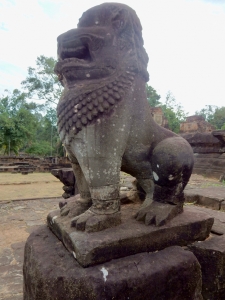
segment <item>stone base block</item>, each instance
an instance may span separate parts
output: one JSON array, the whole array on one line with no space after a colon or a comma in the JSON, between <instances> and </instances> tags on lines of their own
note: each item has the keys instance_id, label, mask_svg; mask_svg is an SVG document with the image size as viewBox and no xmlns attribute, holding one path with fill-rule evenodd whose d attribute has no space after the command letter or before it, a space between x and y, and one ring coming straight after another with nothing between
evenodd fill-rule
<instances>
[{"instance_id":1,"label":"stone base block","mask_svg":"<svg viewBox=\"0 0 225 300\"><path fill-rule=\"evenodd\" d=\"M202 300L201 291L201 272L199 263L192 253L177 246L170 247L158 252L150 253L142 253L123 258L113 260L109 262L87 268L83 268L79 264L65 248L63 245L46 226L43 226L31 234L26 243L25 249L24 270L24 300L96 300L123 300L127 299L132 300L141 300L145 299L158 300L186 300L190 299L195 300Z\"/></svg>"},{"instance_id":2,"label":"stone base block","mask_svg":"<svg viewBox=\"0 0 225 300\"><path fill-rule=\"evenodd\" d=\"M206 240L198 243L196 241L193 245L189 245L189 248L194 254L197 258L201 266L202 272L202 284L203 282L202 290L202 294L204 299L217 300L225 300L225 235L220 236L212 235Z\"/></svg>"},{"instance_id":3,"label":"stone base block","mask_svg":"<svg viewBox=\"0 0 225 300\"><path fill-rule=\"evenodd\" d=\"M214 219L210 216L203 212L195 211L191 208L185 207L183 213L177 216L165 225L160 227L152 226L147 226L143 223L136 220L133 216L137 211L140 206L136 204L123 205L121 210L122 222L120 225L97 232L89 233L77 230L70 226L71 219L66 216L61 218L59 210L50 213L47 218L49 227L64 244L82 266L85 267L105 262L113 259L135 254L137 253L161 250L167 247L175 245L184 246L196 241L205 240L209 235Z\"/></svg>"},{"instance_id":4,"label":"stone base block","mask_svg":"<svg viewBox=\"0 0 225 300\"><path fill-rule=\"evenodd\" d=\"M200 189L196 188L187 189L184 193L185 197L185 201L188 202L193 203L217 210L220 210L223 202L224 202L225 187L217 186L212 186L203 188Z\"/></svg>"}]
</instances>

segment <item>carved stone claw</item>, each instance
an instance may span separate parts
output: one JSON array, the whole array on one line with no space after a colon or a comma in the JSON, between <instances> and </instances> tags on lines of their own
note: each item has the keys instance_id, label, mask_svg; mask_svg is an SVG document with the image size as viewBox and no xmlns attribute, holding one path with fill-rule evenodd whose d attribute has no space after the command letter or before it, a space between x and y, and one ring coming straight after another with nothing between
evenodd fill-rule
<instances>
[{"instance_id":1,"label":"carved stone claw","mask_svg":"<svg viewBox=\"0 0 225 300\"><path fill-rule=\"evenodd\" d=\"M61 216L65 216L74 217L78 216L90 208L91 204L91 200L89 201L82 199L79 195L75 195L77 196L71 197L68 201L67 199L67 203L61 207L60 212Z\"/></svg>"},{"instance_id":2,"label":"carved stone claw","mask_svg":"<svg viewBox=\"0 0 225 300\"><path fill-rule=\"evenodd\" d=\"M59 208L62 209L67 203L67 201L63 200L65 201L60 201L59 204Z\"/></svg>"},{"instance_id":3,"label":"carved stone claw","mask_svg":"<svg viewBox=\"0 0 225 300\"><path fill-rule=\"evenodd\" d=\"M152 204L140 208L140 210L136 213L135 218L139 221L141 221L145 223L145 225L149 225L153 224L157 226L161 226L164 225L170 220L183 211L183 207L181 205L177 205L166 203L161 203L153 200Z\"/></svg>"},{"instance_id":4,"label":"carved stone claw","mask_svg":"<svg viewBox=\"0 0 225 300\"><path fill-rule=\"evenodd\" d=\"M71 221L71 225L72 227L76 227L77 230L89 232L94 232L103 230L107 228L113 227L119 225L121 222L121 214L120 212L112 213L114 214L102 215L96 214L89 209L87 211L78 216L74 217Z\"/></svg>"}]
</instances>

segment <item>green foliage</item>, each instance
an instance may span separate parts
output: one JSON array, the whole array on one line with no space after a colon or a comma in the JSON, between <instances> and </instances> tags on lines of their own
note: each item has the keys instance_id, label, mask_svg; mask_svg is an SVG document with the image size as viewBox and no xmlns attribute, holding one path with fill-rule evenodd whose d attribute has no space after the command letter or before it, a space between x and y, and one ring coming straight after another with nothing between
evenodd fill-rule
<instances>
[{"instance_id":1,"label":"green foliage","mask_svg":"<svg viewBox=\"0 0 225 300\"><path fill-rule=\"evenodd\" d=\"M8 153L13 152L18 154L19 149L23 147L30 142L35 134L35 131L37 126L36 119L34 113L37 108L37 104L33 103L27 103L25 99L27 94L22 93L18 90L14 90L11 95L10 93L1 97L0 100L0 147L4 153Z\"/></svg>"},{"instance_id":2,"label":"green foliage","mask_svg":"<svg viewBox=\"0 0 225 300\"><path fill-rule=\"evenodd\" d=\"M212 119L214 118L214 114L217 107L213 105L204 105L206 106L199 111L196 111L195 113L196 115L200 115L204 117L204 119L210 123L211 123Z\"/></svg>"},{"instance_id":3,"label":"green foliage","mask_svg":"<svg viewBox=\"0 0 225 300\"><path fill-rule=\"evenodd\" d=\"M146 85L147 98L149 103L151 107L156 107L158 106L162 108L164 114L168 121L168 125L170 130L174 132L179 133L180 129L180 122L184 121L187 115L184 110L180 103L177 103L174 97L170 91L167 93L165 102L163 103L158 100L162 97L150 86Z\"/></svg>"},{"instance_id":4,"label":"green foliage","mask_svg":"<svg viewBox=\"0 0 225 300\"><path fill-rule=\"evenodd\" d=\"M217 129L225 129L225 107L218 108L218 106L215 110L215 112L211 121L211 122L216 128Z\"/></svg>"},{"instance_id":5,"label":"green foliage","mask_svg":"<svg viewBox=\"0 0 225 300\"><path fill-rule=\"evenodd\" d=\"M169 91L166 96L166 100L164 104L161 106L165 116L167 118L169 127L170 130L176 133L179 133L180 129L180 122L184 121L186 119L187 115L187 114L183 109L183 108L180 103L177 103L174 97L170 91Z\"/></svg>"},{"instance_id":6,"label":"green foliage","mask_svg":"<svg viewBox=\"0 0 225 300\"><path fill-rule=\"evenodd\" d=\"M157 94L156 90L147 84L146 83L146 87L147 99L151 107L156 107L161 105L161 102L158 100L162 97L161 96Z\"/></svg>"},{"instance_id":7,"label":"green foliage","mask_svg":"<svg viewBox=\"0 0 225 300\"><path fill-rule=\"evenodd\" d=\"M30 67L28 69L28 75L26 79L21 83L23 87L26 91L30 99L31 98L36 98L36 100L44 100L46 106L52 103L56 104L58 101L62 92L62 86L57 77L54 73L54 68L56 61L54 58L41 55L37 58L36 63L36 68Z\"/></svg>"},{"instance_id":8,"label":"green foliage","mask_svg":"<svg viewBox=\"0 0 225 300\"><path fill-rule=\"evenodd\" d=\"M45 115L43 115L43 105L38 105L33 102L27 102L27 94L22 93L18 90L14 90L12 94L8 93L0 98L0 149L1 153L6 154L14 153L17 154L21 151L31 154L40 155L63 155L62 145L57 132L57 122L56 109L52 108L47 108Z\"/></svg>"},{"instance_id":9,"label":"green foliage","mask_svg":"<svg viewBox=\"0 0 225 300\"><path fill-rule=\"evenodd\" d=\"M50 147L50 152L49 150L48 155L60 155L60 149L61 145L57 131L57 119L56 110L52 108L49 108L44 116L40 119L39 123L40 125L37 130L36 134L36 138L35 140L40 142L42 141L46 141L48 142Z\"/></svg>"},{"instance_id":10,"label":"green foliage","mask_svg":"<svg viewBox=\"0 0 225 300\"><path fill-rule=\"evenodd\" d=\"M35 153L33 154L42 153L41 155L63 155L62 146L57 131L57 117L56 112L55 105L58 101L61 95L63 87L62 86L54 72L54 67L56 63L55 59L51 57L46 57L42 55L37 58L35 68L29 67L28 70L28 76L22 83L23 88L26 90L29 97L35 97L39 100L44 100L45 115L39 115L39 125L37 129L35 139L36 143L32 144L32 145L27 151ZM46 142L49 146L47 147Z\"/></svg>"},{"instance_id":11,"label":"green foliage","mask_svg":"<svg viewBox=\"0 0 225 300\"><path fill-rule=\"evenodd\" d=\"M198 115L202 115L205 119L207 121L217 128L215 129L221 129L225 130L225 107L219 107L212 105L206 105L204 108L199 111L196 111L197 116Z\"/></svg>"},{"instance_id":12,"label":"green foliage","mask_svg":"<svg viewBox=\"0 0 225 300\"><path fill-rule=\"evenodd\" d=\"M51 146L49 142L47 141L43 141L43 140L39 142L35 142L30 145L25 151L26 153L31 154L37 155L40 156L50 156L51 154Z\"/></svg>"},{"instance_id":13,"label":"green foliage","mask_svg":"<svg viewBox=\"0 0 225 300\"><path fill-rule=\"evenodd\" d=\"M225 130L225 122L221 128L223 130Z\"/></svg>"}]
</instances>

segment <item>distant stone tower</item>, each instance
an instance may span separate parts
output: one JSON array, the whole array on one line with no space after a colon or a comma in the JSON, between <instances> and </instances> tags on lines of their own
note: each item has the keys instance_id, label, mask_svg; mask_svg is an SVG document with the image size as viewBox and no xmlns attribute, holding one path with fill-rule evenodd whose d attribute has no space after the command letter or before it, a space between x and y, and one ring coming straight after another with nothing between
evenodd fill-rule
<instances>
[{"instance_id":1,"label":"distant stone tower","mask_svg":"<svg viewBox=\"0 0 225 300\"><path fill-rule=\"evenodd\" d=\"M195 133L197 132L202 133L209 133L216 129L215 127L205 120L203 116L195 115L187 117L185 122L181 122L180 127L180 134L187 133Z\"/></svg>"}]
</instances>

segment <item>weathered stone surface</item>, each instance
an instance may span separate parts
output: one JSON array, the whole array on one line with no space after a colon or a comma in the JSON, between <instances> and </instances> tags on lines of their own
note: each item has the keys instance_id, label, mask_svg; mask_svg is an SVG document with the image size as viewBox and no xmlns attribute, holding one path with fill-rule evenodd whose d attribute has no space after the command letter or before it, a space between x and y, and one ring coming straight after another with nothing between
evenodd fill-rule
<instances>
[{"instance_id":1,"label":"weathered stone surface","mask_svg":"<svg viewBox=\"0 0 225 300\"><path fill-rule=\"evenodd\" d=\"M221 210L224 211L225 211L225 202L224 200L221 204Z\"/></svg>"},{"instance_id":2,"label":"weathered stone surface","mask_svg":"<svg viewBox=\"0 0 225 300\"><path fill-rule=\"evenodd\" d=\"M151 107L150 110L151 108L151 113L153 118L156 123L165 128L169 129L168 120L165 116L161 107Z\"/></svg>"},{"instance_id":3,"label":"weathered stone surface","mask_svg":"<svg viewBox=\"0 0 225 300\"><path fill-rule=\"evenodd\" d=\"M184 193L186 202L190 202L201 205L218 210L220 210L222 202L225 200L225 187L219 186L209 186L211 187L207 187L199 189L198 188L194 189L186 189Z\"/></svg>"},{"instance_id":4,"label":"weathered stone surface","mask_svg":"<svg viewBox=\"0 0 225 300\"><path fill-rule=\"evenodd\" d=\"M212 132L213 136L214 136L219 139L223 146L225 146L225 130L216 130Z\"/></svg>"},{"instance_id":5,"label":"weathered stone surface","mask_svg":"<svg viewBox=\"0 0 225 300\"><path fill-rule=\"evenodd\" d=\"M218 130L211 132L205 132L212 129L208 128L204 128L204 126L200 130L200 132L188 133L181 134L181 136L187 140L190 144L194 152L195 162L194 166L193 173L209 177L218 179L223 178L224 174L225 166L225 158L224 154L225 150L225 144L224 140L225 132L224 130ZM196 127L194 131L198 131ZM192 126L190 126L192 132ZM192 120L195 123L196 122Z\"/></svg>"},{"instance_id":6,"label":"weathered stone surface","mask_svg":"<svg viewBox=\"0 0 225 300\"><path fill-rule=\"evenodd\" d=\"M220 177L224 175L225 165L225 158L222 152L224 152L224 148L218 148L217 152L221 152L220 153L209 153L213 151L211 150L206 151L204 149L201 151L205 151L206 153L195 153L195 160L194 173L196 174L200 174L209 178L213 178L220 179ZM195 151L199 151L201 150L197 150Z\"/></svg>"},{"instance_id":7,"label":"weathered stone surface","mask_svg":"<svg viewBox=\"0 0 225 300\"><path fill-rule=\"evenodd\" d=\"M71 165L68 160L67 157L46 157L44 158L28 156L15 156L9 155L11 156L7 156L3 155L5 156L0 156L1 165L0 166L0 172L10 172L16 174L16 173L20 173L22 171L29 171L30 174L32 171L41 172L49 171L54 168L67 168L71 167Z\"/></svg>"},{"instance_id":8,"label":"weathered stone surface","mask_svg":"<svg viewBox=\"0 0 225 300\"><path fill-rule=\"evenodd\" d=\"M0 266L0 275L1 273L0 280L0 299L8 299L6 298L1 298L2 294L4 295L4 293L9 294L9 293L12 294L22 293L22 282L23 280L22 269L21 265L17 265L14 261L11 265Z\"/></svg>"},{"instance_id":9,"label":"weathered stone surface","mask_svg":"<svg viewBox=\"0 0 225 300\"><path fill-rule=\"evenodd\" d=\"M75 179L74 174L72 168L62 168L60 169L53 169L51 170L51 174L53 175L61 181L64 185L69 186L74 186L75 182Z\"/></svg>"},{"instance_id":10,"label":"weathered stone surface","mask_svg":"<svg viewBox=\"0 0 225 300\"><path fill-rule=\"evenodd\" d=\"M11 262L13 258L12 251L10 248L6 248L0 251L0 266L2 266L9 265Z\"/></svg>"},{"instance_id":11,"label":"weathered stone surface","mask_svg":"<svg viewBox=\"0 0 225 300\"><path fill-rule=\"evenodd\" d=\"M143 253L130 256L125 258L113 260L107 263L85 269L80 266L47 227L43 226L35 232L31 234L27 241L25 248L24 275L24 300L73 300L77 299L82 300L109 300L113 299L122 300L128 299L133 300L141 300L145 299L158 300L182 300L186 299L197 300L201 300L201 273L199 264L195 257L191 252L183 250L181 247L170 247L158 252L152 253Z\"/></svg>"},{"instance_id":12,"label":"weathered stone surface","mask_svg":"<svg viewBox=\"0 0 225 300\"><path fill-rule=\"evenodd\" d=\"M64 91L57 106L58 126L58 131L72 165L74 171L82 201L91 202L88 210L96 214L94 223L91 213L85 211L72 217L77 217L76 227L80 222L90 224L84 228L92 226L92 231L97 228L104 228L112 223L106 221L110 214L115 214L120 210L119 193L120 189L119 180L120 170L134 176L146 194L144 206L148 211L141 220L145 222L152 208L149 200L166 203L166 207L179 203L179 207L183 206L183 189L187 183L191 174L193 166L193 152L187 141L174 133L160 126L153 120L147 99L146 90L146 83L149 78L147 70L148 56L143 46L142 27L135 11L126 5L118 3L103 3L84 12L76 29L69 30L58 37L58 61L55 67L55 71L64 87ZM170 219L172 215L169 208L169 213L159 216L160 212L154 209L155 219L164 219L156 225L162 224ZM104 224L98 227L99 222L102 222L102 214L107 215ZM154 183L165 189L154 189ZM173 209L177 213L183 211L179 209ZM164 194L168 196L165 200ZM92 218L91 222L88 217Z\"/></svg>"},{"instance_id":13,"label":"weathered stone surface","mask_svg":"<svg viewBox=\"0 0 225 300\"><path fill-rule=\"evenodd\" d=\"M210 216L214 218L214 222L212 227L211 232L217 234L217 235L221 235L225 234L225 212L221 211L218 211L207 208L200 206L189 206L189 210L191 211L192 210L195 214L198 210L200 212L204 212Z\"/></svg>"},{"instance_id":14,"label":"weathered stone surface","mask_svg":"<svg viewBox=\"0 0 225 300\"><path fill-rule=\"evenodd\" d=\"M209 123L210 122L205 121L204 116L194 115L186 118L186 121L180 123L180 133L200 133L204 133L208 132L210 133L216 128Z\"/></svg>"},{"instance_id":15,"label":"weathered stone surface","mask_svg":"<svg viewBox=\"0 0 225 300\"><path fill-rule=\"evenodd\" d=\"M142 223L136 221L133 217L138 210L139 205L135 204L123 205L121 210L122 220L122 224L112 228L109 228L103 231L90 233L78 231L70 226L70 219L66 217L61 217L59 211L54 211L48 215L48 225L60 240L62 240L67 249L71 252L80 264L85 267L96 264L108 261L112 259L147 251L156 251L172 245L179 245L181 246L189 244L195 241L203 240L209 235L213 222L213 218L202 212L194 212L192 208L185 207L184 212L172 220L166 225L160 227L152 226L146 226Z\"/></svg>"},{"instance_id":16,"label":"weathered stone surface","mask_svg":"<svg viewBox=\"0 0 225 300\"><path fill-rule=\"evenodd\" d=\"M225 300L225 235L218 236L212 235L206 240L201 242L196 242L192 245L189 245L189 248L194 254L197 258L201 266L202 272L202 294L204 299L217 300Z\"/></svg>"},{"instance_id":17,"label":"weathered stone surface","mask_svg":"<svg viewBox=\"0 0 225 300\"><path fill-rule=\"evenodd\" d=\"M196 133L185 133L180 135L187 140L190 144L192 147L194 151L194 153L220 153L220 149L224 146L223 145L220 140L211 133L203 132L205 133L194 132Z\"/></svg>"},{"instance_id":18,"label":"weathered stone surface","mask_svg":"<svg viewBox=\"0 0 225 300\"><path fill-rule=\"evenodd\" d=\"M19 243L15 243L11 245L11 246L13 250L14 257L17 262L17 264L18 264L22 265L23 261L24 252L24 248L25 242L17 242Z\"/></svg>"},{"instance_id":19,"label":"weathered stone surface","mask_svg":"<svg viewBox=\"0 0 225 300\"><path fill-rule=\"evenodd\" d=\"M53 169L51 170L51 174L55 176L57 178L64 184L63 188L64 192L62 196L66 199L76 194L77 194L76 181L72 168L62 168L60 169Z\"/></svg>"}]
</instances>

